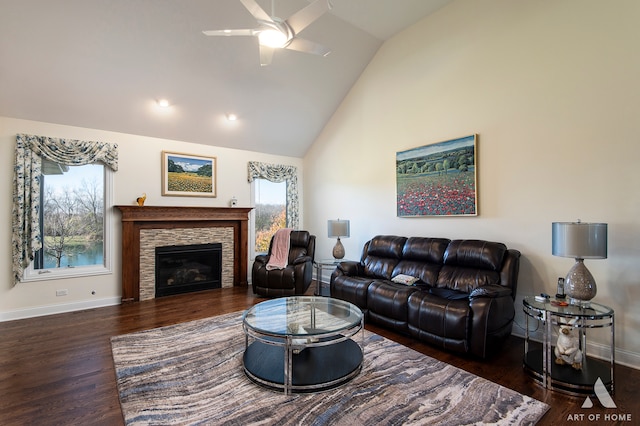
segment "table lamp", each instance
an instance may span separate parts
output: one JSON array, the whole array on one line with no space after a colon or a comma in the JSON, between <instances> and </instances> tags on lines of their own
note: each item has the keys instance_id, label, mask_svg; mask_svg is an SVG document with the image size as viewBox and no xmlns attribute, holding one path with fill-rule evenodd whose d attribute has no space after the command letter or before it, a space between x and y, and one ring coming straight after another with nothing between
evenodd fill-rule
<instances>
[{"instance_id":1,"label":"table lamp","mask_svg":"<svg viewBox=\"0 0 640 426\"><path fill-rule=\"evenodd\" d=\"M571 304L588 307L592 298L597 294L596 282L593 276L584 264L584 259L607 259L607 223L583 223L579 220L576 222L552 222L552 255L557 256L575 258L575 263L566 276L564 286L565 293L570 299Z\"/></svg>"},{"instance_id":2,"label":"table lamp","mask_svg":"<svg viewBox=\"0 0 640 426\"><path fill-rule=\"evenodd\" d=\"M348 238L350 235L350 225L349 220L328 220L328 238L337 238L336 246L334 246L332 254L335 259L341 259L344 257L345 253L344 247L341 242L339 237L344 237Z\"/></svg>"}]
</instances>

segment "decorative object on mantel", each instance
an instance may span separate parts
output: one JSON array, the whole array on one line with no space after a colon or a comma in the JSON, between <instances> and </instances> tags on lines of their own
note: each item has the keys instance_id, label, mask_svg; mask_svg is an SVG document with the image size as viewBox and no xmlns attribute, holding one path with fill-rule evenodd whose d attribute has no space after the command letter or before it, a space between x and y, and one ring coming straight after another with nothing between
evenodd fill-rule
<instances>
[{"instance_id":1,"label":"decorative object on mantel","mask_svg":"<svg viewBox=\"0 0 640 426\"><path fill-rule=\"evenodd\" d=\"M216 197L216 186L217 182L216 177L216 157L210 157L162 151L162 196L186 196L209 197Z\"/></svg>"},{"instance_id":2,"label":"decorative object on mantel","mask_svg":"<svg viewBox=\"0 0 640 426\"><path fill-rule=\"evenodd\" d=\"M397 217L442 216L477 216L477 177L476 144L477 136L476 134L416 148L396 153L397 208Z\"/></svg>"},{"instance_id":3,"label":"decorative object on mantel","mask_svg":"<svg viewBox=\"0 0 640 426\"><path fill-rule=\"evenodd\" d=\"M342 220L339 219L335 220L328 220L328 238L337 238L336 246L334 246L332 254L335 259L340 259L344 258L345 252L344 247L340 241L340 237L344 237L349 238L350 234L350 224L349 220Z\"/></svg>"},{"instance_id":4,"label":"decorative object on mantel","mask_svg":"<svg viewBox=\"0 0 640 426\"><path fill-rule=\"evenodd\" d=\"M607 259L607 223L583 223L579 220L575 222L552 222L552 255L557 256L575 258L575 263L566 276L564 287L565 294L570 298L570 303L587 307L590 305L590 300L594 298L597 292L596 282L593 276L583 263L584 259Z\"/></svg>"},{"instance_id":5,"label":"decorative object on mantel","mask_svg":"<svg viewBox=\"0 0 640 426\"><path fill-rule=\"evenodd\" d=\"M142 196L137 198L136 201L138 205L139 206L143 207L146 199L146 193L142 193L144 194Z\"/></svg>"}]
</instances>

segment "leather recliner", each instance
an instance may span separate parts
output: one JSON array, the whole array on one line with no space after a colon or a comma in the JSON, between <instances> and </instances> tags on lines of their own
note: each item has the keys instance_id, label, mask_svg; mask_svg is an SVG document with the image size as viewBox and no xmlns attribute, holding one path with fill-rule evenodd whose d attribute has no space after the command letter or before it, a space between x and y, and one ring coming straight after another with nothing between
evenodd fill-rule
<instances>
[{"instance_id":1,"label":"leather recliner","mask_svg":"<svg viewBox=\"0 0 640 426\"><path fill-rule=\"evenodd\" d=\"M255 294L267 297L279 297L305 294L312 281L316 237L307 231L294 231L290 235L290 244L288 260L288 265L283 269L276 269L268 270L266 267L272 252L273 239L272 237L267 255L257 255L252 268L252 287Z\"/></svg>"},{"instance_id":2,"label":"leather recliner","mask_svg":"<svg viewBox=\"0 0 640 426\"><path fill-rule=\"evenodd\" d=\"M331 296L354 303L366 313L366 320L448 350L472 354L484 358L495 352L510 334L515 314L514 303L518 276L520 252L508 248L501 243L478 240L450 240L441 238L403 237L386 235L375 237L364 245L361 262L341 262L331 276ZM419 279L412 286L392 281L400 275L407 275Z\"/></svg>"}]
</instances>

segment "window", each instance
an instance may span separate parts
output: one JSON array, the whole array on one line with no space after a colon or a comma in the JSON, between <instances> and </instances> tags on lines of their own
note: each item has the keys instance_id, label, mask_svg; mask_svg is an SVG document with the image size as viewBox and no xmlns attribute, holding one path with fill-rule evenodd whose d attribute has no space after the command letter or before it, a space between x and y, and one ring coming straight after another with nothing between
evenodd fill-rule
<instances>
[{"instance_id":1,"label":"window","mask_svg":"<svg viewBox=\"0 0 640 426\"><path fill-rule=\"evenodd\" d=\"M277 229L285 227L298 229L299 209L297 175L297 169L293 166L272 164L250 161L248 165L248 178L251 183L252 195L255 205L251 215L251 226L256 237L251 242L252 254L267 253L270 239ZM269 205L275 205L280 206L273 211L280 211L279 215L269 214ZM259 242L257 236L263 230L261 241ZM262 217L269 218L266 222L262 223ZM283 208L285 213L281 214ZM257 219L259 214L261 219Z\"/></svg>"},{"instance_id":2,"label":"window","mask_svg":"<svg viewBox=\"0 0 640 426\"><path fill-rule=\"evenodd\" d=\"M24 134L16 134L16 142L13 187L12 231L12 264L14 284L30 279L45 279L53 273L56 277L85 275L111 272L110 238L111 220L107 219L105 206L111 206L112 173L118 170L118 145L103 142L85 141ZM47 174L63 174L72 166L83 166L103 163L105 167L103 171L103 200L102 204L103 224L103 264L78 268L64 268L42 269L44 265L44 251L39 254L44 239L41 230L45 232L45 224L43 214L45 193L42 188L42 182ZM54 240L61 235L60 231L49 230L50 235L54 236ZM62 266L62 258L60 254L58 265ZM76 210L71 208L72 216L76 215ZM33 269L36 262L39 269ZM96 188L95 194L100 194Z\"/></svg>"},{"instance_id":3,"label":"window","mask_svg":"<svg viewBox=\"0 0 640 426\"><path fill-rule=\"evenodd\" d=\"M111 178L110 169L100 164L93 164L78 166L66 166L43 159L41 183L40 235L42 236L42 249L37 251L32 266L26 270L25 279L30 280L60 278L69 276L90 275L109 272L108 237L109 221L105 218L106 206L105 202L111 202L106 195L110 194Z\"/></svg>"},{"instance_id":4,"label":"window","mask_svg":"<svg viewBox=\"0 0 640 426\"><path fill-rule=\"evenodd\" d=\"M286 204L287 206L286 182L275 183L265 179L254 179L254 195L255 207L254 211L255 225L255 253L265 253L268 251L270 240L277 230L286 227L287 221Z\"/></svg>"}]
</instances>

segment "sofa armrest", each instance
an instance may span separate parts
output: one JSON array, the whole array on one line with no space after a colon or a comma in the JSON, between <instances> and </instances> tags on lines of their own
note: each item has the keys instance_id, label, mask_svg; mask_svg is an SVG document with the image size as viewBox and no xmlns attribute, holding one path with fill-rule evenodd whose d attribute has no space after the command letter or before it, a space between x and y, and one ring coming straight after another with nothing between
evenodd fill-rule
<instances>
[{"instance_id":1,"label":"sofa armrest","mask_svg":"<svg viewBox=\"0 0 640 426\"><path fill-rule=\"evenodd\" d=\"M311 256L302 256L297 258L296 258L293 263L293 265L303 264L308 262L312 262L312 260Z\"/></svg>"},{"instance_id":2,"label":"sofa armrest","mask_svg":"<svg viewBox=\"0 0 640 426\"><path fill-rule=\"evenodd\" d=\"M511 295L515 302L519 271L519 265L521 254L518 250L508 249L506 253L502 269L500 273L501 275L500 281L503 286L510 288L512 292Z\"/></svg>"},{"instance_id":3,"label":"sofa armrest","mask_svg":"<svg viewBox=\"0 0 640 426\"><path fill-rule=\"evenodd\" d=\"M510 297L512 296L512 292L511 288L500 285L494 284L490 284L488 285L482 286L475 289L471 292L469 296L471 299L480 297L495 298L508 296Z\"/></svg>"},{"instance_id":4,"label":"sofa armrest","mask_svg":"<svg viewBox=\"0 0 640 426\"><path fill-rule=\"evenodd\" d=\"M343 261L338 264L337 267L344 275L351 276L364 276L364 270L360 262L352 261Z\"/></svg>"},{"instance_id":5,"label":"sofa armrest","mask_svg":"<svg viewBox=\"0 0 640 426\"><path fill-rule=\"evenodd\" d=\"M255 262L261 263L263 264L267 264L269 260L270 256L265 254L266 255L257 255L255 258Z\"/></svg>"}]
</instances>

